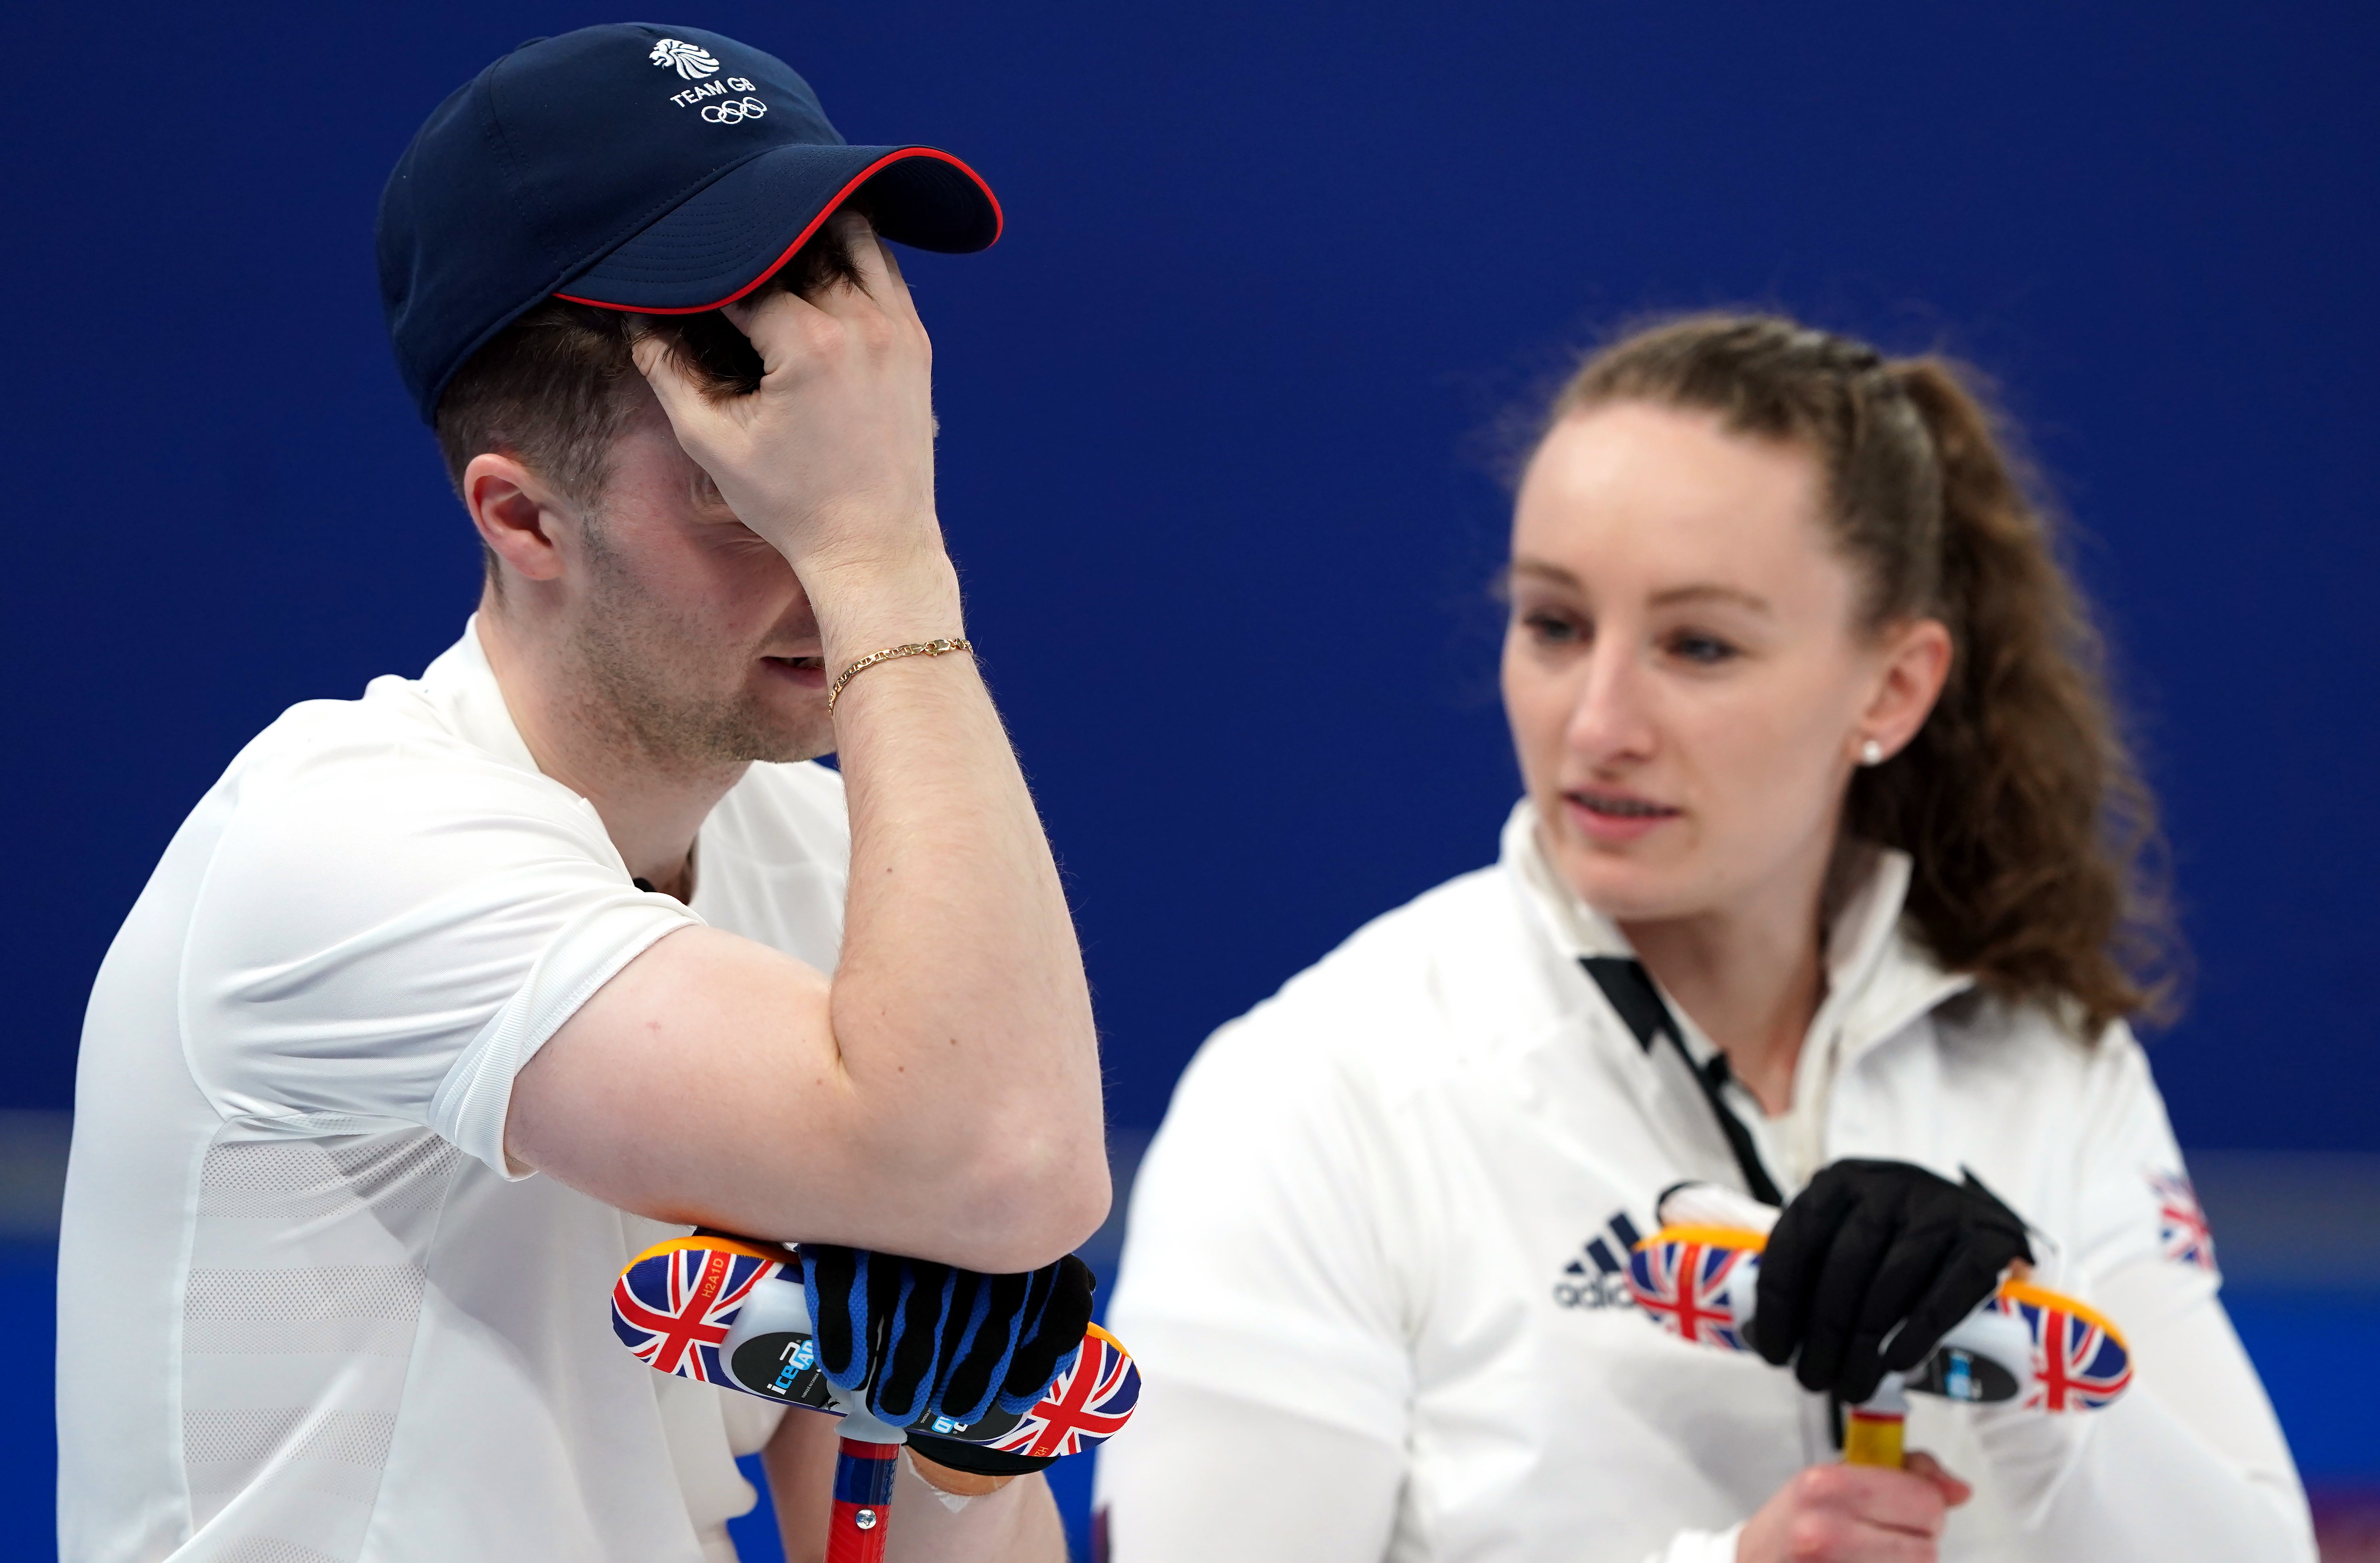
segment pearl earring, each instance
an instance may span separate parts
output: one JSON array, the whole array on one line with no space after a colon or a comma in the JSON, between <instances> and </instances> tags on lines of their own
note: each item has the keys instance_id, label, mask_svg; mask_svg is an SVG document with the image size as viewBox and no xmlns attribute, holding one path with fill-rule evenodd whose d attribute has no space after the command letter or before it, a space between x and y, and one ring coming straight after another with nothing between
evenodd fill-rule
<instances>
[{"instance_id":1,"label":"pearl earring","mask_svg":"<svg viewBox=\"0 0 2380 1563\"><path fill-rule=\"evenodd\" d=\"M1871 738L1864 740L1859 752L1860 764L1871 767L1881 763L1885 757L1883 748L1877 739Z\"/></svg>"}]
</instances>

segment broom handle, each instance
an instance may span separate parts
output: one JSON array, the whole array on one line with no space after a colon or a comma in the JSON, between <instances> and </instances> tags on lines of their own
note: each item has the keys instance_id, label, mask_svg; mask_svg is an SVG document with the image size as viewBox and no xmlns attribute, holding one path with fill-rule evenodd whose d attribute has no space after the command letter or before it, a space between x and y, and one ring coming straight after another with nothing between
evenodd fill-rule
<instances>
[{"instance_id":1,"label":"broom handle","mask_svg":"<svg viewBox=\"0 0 2380 1563\"><path fill-rule=\"evenodd\" d=\"M1904 1435L1908 1401L1903 1375L1888 1372L1868 1401L1848 1408L1844 1434L1844 1460L1848 1464L1899 1469L1904 1466Z\"/></svg>"},{"instance_id":2,"label":"broom handle","mask_svg":"<svg viewBox=\"0 0 2380 1563\"><path fill-rule=\"evenodd\" d=\"M901 1445L844 1436L840 1439L835 1472L827 1563L880 1563L884 1556L896 1461Z\"/></svg>"}]
</instances>

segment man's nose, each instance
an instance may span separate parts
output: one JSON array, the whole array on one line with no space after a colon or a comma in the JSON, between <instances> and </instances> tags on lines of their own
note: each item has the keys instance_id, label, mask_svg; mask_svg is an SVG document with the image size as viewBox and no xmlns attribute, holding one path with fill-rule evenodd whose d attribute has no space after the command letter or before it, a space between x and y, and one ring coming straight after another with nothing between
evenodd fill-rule
<instances>
[{"instance_id":1,"label":"man's nose","mask_svg":"<svg viewBox=\"0 0 2380 1563\"><path fill-rule=\"evenodd\" d=\"M1653 736L1644 670L1633 651L1609 636L1599 641L1585 658L1564 741L1575 757L1596 766L1620 760L1641 759L1651 753Z\"/></svg>"}]
</instances>

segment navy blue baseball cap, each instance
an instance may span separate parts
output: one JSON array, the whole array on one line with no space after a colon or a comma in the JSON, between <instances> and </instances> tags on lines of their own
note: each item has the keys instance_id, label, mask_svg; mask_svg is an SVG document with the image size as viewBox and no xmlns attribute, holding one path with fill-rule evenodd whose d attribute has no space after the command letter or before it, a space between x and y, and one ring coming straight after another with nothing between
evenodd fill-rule
<instances>
[{"instance_id":1,"label":"navy blue baseball cap","mask_svg":"<svg viewBox=\"0 0 2380 1563\"><path fill-rule=\"evenodd\" d=\"M964 252L988 248L1001 233L1002 210L986 182L961 160L929 146L846 146L801 76L770 54L701 29L634 23L599 26L521 44L447 98L422 126L395 166L381 200L376 241L382 301L401 373L426 422L455 370L513 320L551 295L607 309L659 314L703 312L743 297L789 258L843 202L859 195L882 236L931 251Z\"/></svg>"}]
</instances>

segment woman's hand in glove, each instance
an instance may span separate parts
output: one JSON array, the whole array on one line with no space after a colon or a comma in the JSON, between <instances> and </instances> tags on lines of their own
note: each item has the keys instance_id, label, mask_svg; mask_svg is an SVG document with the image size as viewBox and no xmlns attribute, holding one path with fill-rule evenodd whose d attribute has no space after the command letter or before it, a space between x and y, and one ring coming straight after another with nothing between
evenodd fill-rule
<instances>
[{"instance_id":1,"label":"woman's hand in glove","mask_svg":"<svg viewBox=\"0 0 2380 1563\"><path fill-rule=\"evenodd\" d=\"M1917 1166L1889 1161L1845 1160L1824 1167L1779 1215L1762 1255L1752 1344L1773 1365L1794 1361L1797 1380L1808 1390L1832 1390L1846 1404L1859 1404L1874 1395L1885 1372L1907 1372L1925 1361L1944 1335L1993 1293L2010 1263L2033 1258L2022 1220L1970 1174L1958 1185Z\"/></svg>"}]
</instances>

